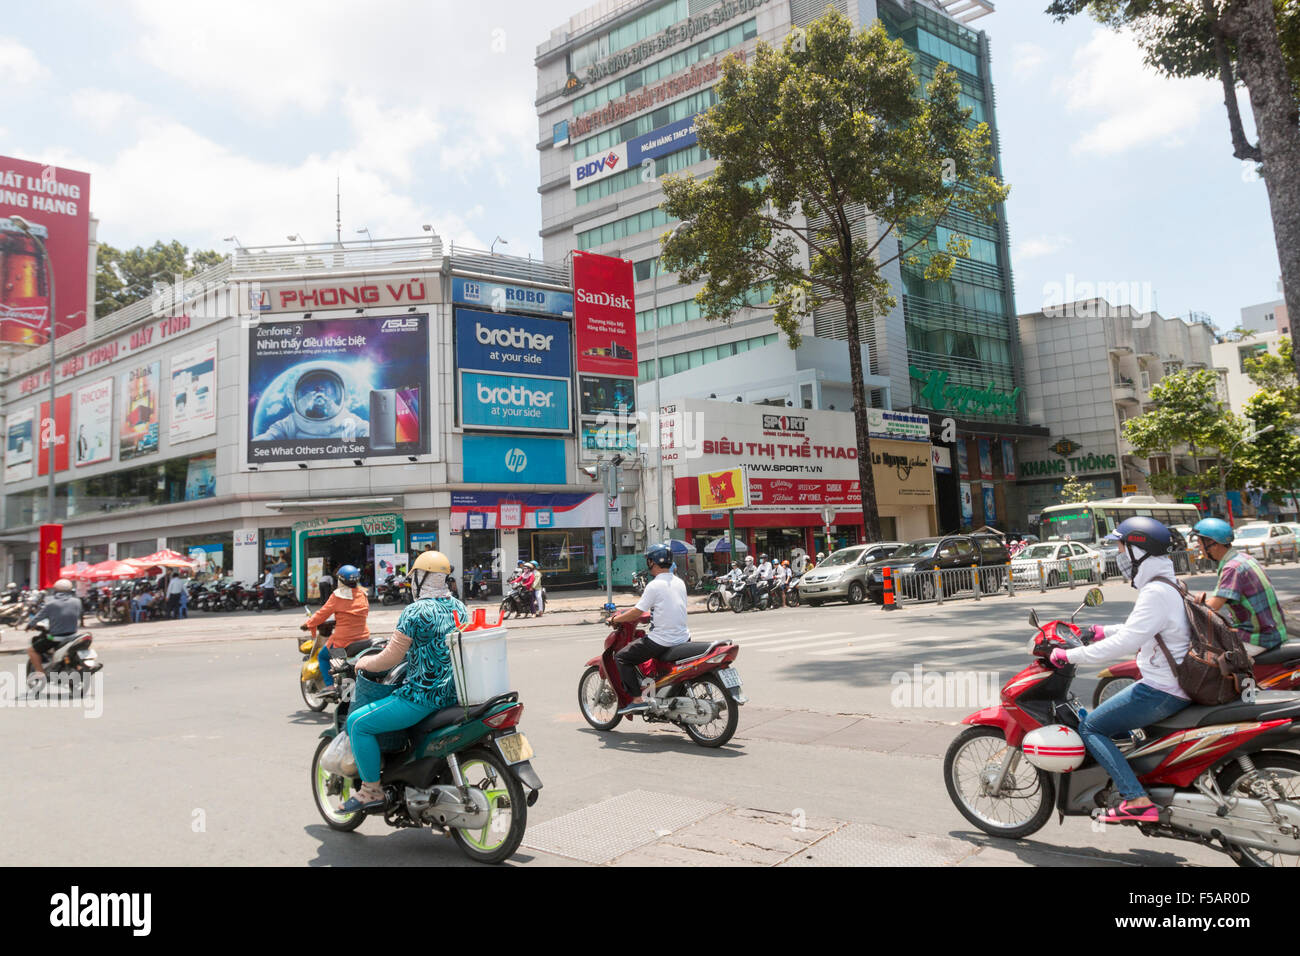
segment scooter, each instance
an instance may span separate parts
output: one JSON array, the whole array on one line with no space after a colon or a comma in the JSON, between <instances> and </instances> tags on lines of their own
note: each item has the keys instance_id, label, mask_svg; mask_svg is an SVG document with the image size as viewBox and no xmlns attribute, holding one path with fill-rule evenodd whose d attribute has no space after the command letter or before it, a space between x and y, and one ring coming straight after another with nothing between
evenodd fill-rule
<instances>
[{"instance_id":1,"label":"scooter","mask_svg":"<svg viewBox=\"0 0 1300 956\"><path fill-rule=\"evenodd\" d=\"M355 680L355 672L352 668L362 652L376 645L371 639L357 641L342 648L330 648L332 685L326 685L320 671L319 652L325 641L332 635L335 625L334 620L326 620L314 630L311 638L300 643L299 651L304 654L304 661L300 669L300 694L310 710L321 713L329 703L350 698L350 689Z\"/></svg>"},{"instance_id":2,"label":"scooter","mask_svg":"<svg viewBox=\"0 0 1300 956\"><path fill-rule=\"evenodd\" d=\"M1267 694L1253 703L1237 702L1214 707L1190 706L1148 727L1133 730L1124 754L1160 812L1158 823L1113 824L1136 827L1143 835L1190 841L1223 851L1242 867L1292 864L1300 853L1300 806L1293 795L1300 780L1300 757L1292 752L1300 739L1300 696ZM1010 679L1001 689L1001 704L973 713L962 722L969 726L949 745L943 771L950 799L965 818L987 834L1021 840L1040 829L1052 815L1099 817L1117 795L1108 774L1087 752L1077 735L1081 702L1070 691L1076 666L1053 667L1047 660L1054 648L1081 646L1080 629L1072 620L1081 609L1102 604L1102 591L1093 588L1068 622L1056 620L1042 624L1033 610L1028 621L1036 631L1029 647L1036 661Z\"/></svg>"},{"instance_id":3,"label":"scooter","mask_svg":"<svg viewBox=\"0 0 1300 956\"><path fill-rule=\"evenodd\" d=\"M510 589L501 602L500 611L503 619L507 619L512 615L516 617L534 616L533 590L512 582Z\"/></svg>"},{"instance_id":4,"label":"scooter","mask_svg":"<svg viewBox=\"0 0 1300 956\"><path fill-rule=\"evenodd\" d=\"M1284 691L1300 690L1300 641L1287 643L1275 649L1263 652L1252 660L1257 690ZM1092 703L1094 709L1111 696L1140 679L1141 673L1136 660L1130 660L1106 668L1099 675L1099 681L1094 691Z\"/></svg>"},{"instance_id":5,"label":"scooter","mask_svg":"<svg viewBox=\"0 0 1300 956\"><path fill-rule=\"evenodd\" d=\"M90 631L81 631L73 635L50 638L45 620L34 624L30 624L24 629L37 631L40 639L37 646L44 675L39 674L29 658L26 664L26 683L30 696L37 697L47 686L51 677L64 682L76 696L84 695L87 678L102 669L103 665L92 645L93 639Z\"/></svg>"},{"instance_id":6,"label":"scooter","mask_svg":"<svg viewBox=\"0 0 1300 956\"><path fill-rule=\"evenodd\" d=\"M614 655L629 643L646 635L633 621L617 625L606 638L602 654L589 660L578 684L578 699L584 719L598 731L611 731L623 720L641 716L647 723L666 722L681 726L694 742L704 747L717 748L728 742L736 731L740 706L747 702L741 691L741 678L733 665L740 647L731 641L689 642L672 647L661 659L647 661L639 665L643 687L630 690L624 687ZM637 714L622 715L617 712L643 693L652 699L652 708Z\"/></svg>"},{"instance_id":7,"label":"scooter","mask_svg":"<svg viewBox=\"0 0 1300 956\"><path fill-rule=\"evenodd\" d=\"M717 587L708 596L706 600L706 609L711 613L729 609L733 606L737 593L729 579L720 579Z\"/></svg>"},{"instance_id":8,"label":"scooter","mask_svg":"<svg viewBox=\"0 0 1300 956\"><path fill-rule=\"evenodd\" d=\"M382 754L381 782L386 798L383 810L343 813L340 809L361 782L359 778L328 772L320 762L335 736L344 732L351 700L340 701L333 726L322 733L311 764L313 795L319 813L332 830L353 831L370 815L380 815L391 828L430 827L450 835L467 857L481 863L499 863L511 856L524 838L528 808L536 804L542 784L530 761L534 750L518 727L524 708L514 690L469 708L457 705L439 710L402 732L402 748ZM406 667L403 661L381 678L385 684L400 683ZM360 656L379 652L375 647Z\"/></svg>"},{"instance_id":9,"label":"scooter","mask_svg":"<svg viewBox=\"0 0 1300 956\"><path fill-rule=\"evenodd\" d=\"M634 594L638 596L643 595L647 582L647 577L644 571L638 570L633 572L632 581L632 589Z\"/></svg>"}]
</instances>

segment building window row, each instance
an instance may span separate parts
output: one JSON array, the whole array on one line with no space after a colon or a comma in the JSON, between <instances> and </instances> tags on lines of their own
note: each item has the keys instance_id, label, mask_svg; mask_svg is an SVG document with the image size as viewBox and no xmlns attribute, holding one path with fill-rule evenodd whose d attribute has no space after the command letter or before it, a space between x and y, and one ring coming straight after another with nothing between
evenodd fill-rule
<instances>
[{"instance_id":1,"label":"building window row","mask_svg":"<svg viewBox=\"0 0 1300 956\"><path fill-rule=\"evenodd\" d=\"M661 357L659 361L661 375L668 376L775 343L779 337L779 333L772 334ZM642 382L654 380L654 361L650 360L639 363L638 381Z\"/></svg>"},{"instance_id":2,"label":"building window row","mask_svg":"<svg viewBox=\"0 0 1300 956\"><path fill-rule=\"evenodd\" d=\"M573 157L576 162L594 154L604 152L613 146L704 111L717 103L717 96L711 87L626 122L616 127L575 143Z\"/></svg>"},{"instance_id":3,"label":"building window row","mask_svg":"<svg viewBox=\"0 0 1300 956\"><path fill-rule=\"evenodd\" d=\"M668 0L670 1L586 43L574 48L569 55L569 71L580 74L590 66L613 54L636 44L690 17L689 0Z\"/></svg>"},{"instance_id":4,"label":"building window row","mask_svg":"<svg viewBox=\"0 0 1300 956\"><path fill-rule=\"evenodd\" d=\"M660 176L679 172L708 158L707 152L701 147L694 146L654 160L653 176L646 178L647 171L638 166L633 166L622 172L579 188L575 191L576 205L580 206L650 181L654 181Z\"/></svg>"},{"instance_id":5,"label":"building window row","mask_svg":"<svg viewBox=\"0 0 1300 956\"><path fill-rule=\"evenodd\" d=\"M693 298L660 307L656 310L648 309L637 313L636 327L638 332L655 329L656 312L659 327L665 327L703 318L702 308ZM752 307L762 304L770 300L773 290L769 283L755 289L751 289L746 298L746 305Z\"/></svg>"},{"instance_id":6,"label":"building window row","mask_svg":"<svg viewBox=\"0 0 1300 956\"><path fill-rule=\"evenodd\" d=\"M949 64L953 67L975 77L979 77L979 66L977 54L966 50L923 29L917 29L917 45L921 51Z\"/></svg>"},{"instance_id":7,"label":"building window row","mask_svg":"<svg viewBox=\"0 0 1300 956\"><path fill-rule=\"evenodd\" d=\"M631 216L616 220L593 229L577 233L576 246L578 250L585 250L678 221L661 208L653 208Z\"/></svg>"}]
</instances>

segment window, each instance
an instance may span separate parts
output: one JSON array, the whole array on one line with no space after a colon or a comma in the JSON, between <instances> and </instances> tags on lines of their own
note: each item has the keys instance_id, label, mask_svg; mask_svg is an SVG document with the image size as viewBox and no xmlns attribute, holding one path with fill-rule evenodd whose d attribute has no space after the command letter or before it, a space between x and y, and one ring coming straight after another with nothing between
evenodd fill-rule
<instances>
[{"instance_id":1,"label":"window","mask_svg":"<svg viewBox=\"0 0 1300 956\"><path fill-rule=\"evenodd\" d=\"M674 102L651 113L640 116L574 144L573 160L577 161L597 153L601 153L613 146L708 109L717 102L717 95L710 88Z\"/></svg>"},{"instance_id":2,"label":"window","mask_svg":"<svg viewBox=\"0 0 1300 956\"><path fill-rule=\"evenodd\" d=\"M1239 365L1240 371L1244 374L1248 374L1247 361L1259 358L1261 354L1267 352L1267 344L1254 344L1238 349L1239 357Z\"/></svg>"},{"instance_id":3,"label":"window","mask_svg":"<svg viewBox=\"0 0 1300 956\"><path fill-rule=\"evenodd\" d=\"M1153 475L1166 473L1170 471L1169 461L1167 456L1159 456L1148 459L1149 473Z\"/></svg>"},{"instance_id":4,"label":"window","mask_svg":"<svg viewBox=\"0 0 1300 956\"><path fill-rule=\"evenodd\" d=\"M577 245L579 250L585 250L678 221L659 208L654 208L577 234Z\"/></svg>"},{"instance_id":5,"label":"window","mask_svg":"<svg viewBox=\"0 0 1300 956\"><path fill-rule=\"evenodd\" d=\"M1150 390L1150 376L1148 371L1146 368L1142 368L1140 375L1140 380L1142 391L1146 392Z\"/></svg>"}]
</instances>

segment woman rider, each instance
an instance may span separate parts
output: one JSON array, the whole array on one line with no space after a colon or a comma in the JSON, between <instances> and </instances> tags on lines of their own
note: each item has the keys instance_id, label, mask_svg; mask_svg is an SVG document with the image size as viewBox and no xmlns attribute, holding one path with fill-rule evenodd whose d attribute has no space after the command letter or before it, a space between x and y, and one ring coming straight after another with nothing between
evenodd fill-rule
<instances>
[{"instance_id":1,"label":"woman rider","mask_svg":"<svg viewBox=\"0 0 1300 956\"><path fill-rule=\"evenodd\" d=\"M356 671L387 671L405 658L407 665L404 682L391 696L351 711L346 726L363 786L341 807L341 813L380 809L384 804L384 794L380 785L381 753L375 735L408 728L437 710L457 703L452 664L445 637L456 628L453 613L467 621L469 614L462 602L450 596L447 585L451 567L446 555L432 550L421 553L410 570L415 600L402 611L393 637L382 652L357 662Z\"/></svg>"},{"instance_id":2,"label":"woman rider","mask_svg":"<svg viewBox=\"0 0 1300 956\"><path fill-rule=\"evenodd\" d=\"M330 648L348 649L353 645L369 639L370 635L367 623L369 604L365 591L359 587L360 571L356 566L348 564L338 569L339 587L333 590L323 605L299 627L303 631L312 631L333 615L335 619L335 629L317 656L325 690L332 692L334 688L334 681L330 671ZM364 648L357 646L351 653L357 653Z\"/></svg>"}]
</instances>

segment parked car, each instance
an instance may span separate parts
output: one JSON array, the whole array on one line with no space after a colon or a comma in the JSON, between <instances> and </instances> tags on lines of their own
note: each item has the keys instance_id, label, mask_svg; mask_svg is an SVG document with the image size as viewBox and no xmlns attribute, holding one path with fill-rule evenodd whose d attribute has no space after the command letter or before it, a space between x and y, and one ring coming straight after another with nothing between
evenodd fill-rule
<instances>
[{"instance_id":1,"label":"parked car","mask_svg":"<svg viewBox=\"0 0 1300 956\"><path fill-rule=\"evenodd\" d=\"M941 571L977 567L998 569L981 576L981 590L988 592L999 590L1004 585L1005 567L1009 560L1008 550L1000 538L987 534L962 535L957 534L921 539L898 549L886 559L874 561L867 576L867 595L875 604L883 601L883 567L889 566L893 574L939 569ZM934 582L924 577L906 586L915 587L915 593L907 593L913 597L927 600L934 595ZM972 587L973 581L963 586Z\"/></svg>"},{"instance_id":2,"label":"parked car","mask_svg":"<svg viewBox=\"0 0 1300 956\"><path fill-rule=\"evenodd\" d=\"M1106 557L1099 551L1076 542L1051 541L1032 545L1013 558L1011 564L1013 581L1018 585L1037 585L1040 579L1039 570L1041 562L1043 580L1051 588L1073 576L1074 580L1092 582L1101 577Z\"/></svg>"},{"instance_id":3,"label":"parked car","mask_svg":"<svg viewBox=\"0 0 1300 956\"><path fill-rule=\"evenodd\" d=\"M1270 524L1266 522L1252 522L1235 528L1233 546L1238 549L1261 559L1275 560L1294 557L1297 544L1297 536L1288 524Z\"/></svg>"},{"instance_id":4,"label":"parked car","mask_svg":"<svg viewBox=\"0 0 1300 956\"><path fill-rule=\"evenodd\" d=\"M878 542L878 543L846 547L832 553L813 569L805 573L799 583L800 599L815 607L828 600L844 600L852 604L860 603L867 597L868 585L866 579L867 568L875 562L890 556L903 546L903 542Z\"/></svg>"}]
</instances>

